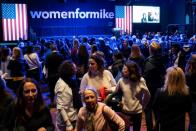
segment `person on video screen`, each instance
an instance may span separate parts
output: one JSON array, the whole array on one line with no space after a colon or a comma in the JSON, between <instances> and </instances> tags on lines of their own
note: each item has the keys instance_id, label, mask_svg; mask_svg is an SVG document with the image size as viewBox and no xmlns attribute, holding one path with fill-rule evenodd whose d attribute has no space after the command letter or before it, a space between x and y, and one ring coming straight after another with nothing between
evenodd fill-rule
<instances>
[{"instance_id":1,"label":"person on video screen","mask_svg":"<svg viewBox=\"0 0 196 131\"><path fill-rule=\"evenodd\" d=\"M157 21L156 22L158 21L158 14L159 13L155 12L153 17L153 21Z\"/></svg>"},{"instance_id":2,"label":"person on video screen","mask_svg":"<svg viewBox=\"0 0 196 131\"><path fill-rule=\"evenodd\" d=\"M144 23L148 22L147 21L146 13L143 13L142 16L141 22Z\"/></svg>"},{"instance_id":3,"label":"person on video screen","mask_svg":"<svg viewBox=\"0 0 196 131\"><path fill-rule=\"evenodd\" d=\"M153 19L152 12L148 12L148 21L153 21Z\"/></svg>"}]
</instances>

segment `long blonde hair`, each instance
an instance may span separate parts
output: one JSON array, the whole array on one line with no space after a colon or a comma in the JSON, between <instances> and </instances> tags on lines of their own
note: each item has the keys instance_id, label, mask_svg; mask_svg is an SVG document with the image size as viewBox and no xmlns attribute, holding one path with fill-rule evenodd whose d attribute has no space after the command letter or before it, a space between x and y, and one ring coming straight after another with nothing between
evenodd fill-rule
<instances>
[{"instance_id":1,"label":"long blonde hair","mask_svg":"<svg viewBox=\"0 0 196 131\"><path fill-rule=\"evenodd\" d=\"M23 57L22 50L18 47L14 47L12 51L12 57L15 59L22 59Z\"/></svg>"},{"instance_id":2,"label":"long blonde hair","mask_svg":"<svg viewBox=\"0 0 196 131\"><path fill-rule=\"evenodd\" d=\"M177 93L180 94L184 95L188 95L189 94L187 85L186 84L185 76L183 70L181 68L177 67L172 66L174 67L169 67L167 70L167 72L165 80L165 86L164 84L165 91L167 91L169 95L173 95Z\"/></svg>"}]
</instances>

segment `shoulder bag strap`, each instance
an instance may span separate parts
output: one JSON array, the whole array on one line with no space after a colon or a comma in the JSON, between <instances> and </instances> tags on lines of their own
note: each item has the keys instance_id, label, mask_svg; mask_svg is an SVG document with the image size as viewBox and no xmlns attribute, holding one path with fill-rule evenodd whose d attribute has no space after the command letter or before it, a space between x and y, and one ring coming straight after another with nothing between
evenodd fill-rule
<instances>
[{"instance_id":1,"label":"shoulder bag strap","mask_svg":"<svg viewBox=\"0 0 196 131\"><path fill-rule=\"evenodd\" d=\"M37 63L31 59L31 58L28 54L27 56L31 62L32 63L35 65L37 65Z\"/></svg>"}]
</instances>

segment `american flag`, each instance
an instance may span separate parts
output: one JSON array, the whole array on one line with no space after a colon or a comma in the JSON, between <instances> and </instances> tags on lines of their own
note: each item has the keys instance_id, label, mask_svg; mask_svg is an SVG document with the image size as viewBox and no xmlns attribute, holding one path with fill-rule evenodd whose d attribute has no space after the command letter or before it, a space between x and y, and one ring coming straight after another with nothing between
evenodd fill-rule
<instances>
[{"instance_id":1,"label":"american flag","mask_svg":"<svg viewBox=\"0 0 196 131\"><path fill-rule=\"evenodd\" d=\"M3 41L12 41L19 40L19 38L22 38L23 40L27 40L28 34L28 29L27 12L27 5L25 4L13 4L3 3L1 4L2 8L2 21L3 37Z\"/></svg>"},{"instance_id":2,"label":"american flag","mask_svg":"<svg viewBox=\"0 0 196 131\"><path fill-rule=\"evenodd\" d=\"M123 32L125 32L129 34L132 32L132 6L115 6L115 16L116 28L120 28Z\"/></svg>"}]
</instances>

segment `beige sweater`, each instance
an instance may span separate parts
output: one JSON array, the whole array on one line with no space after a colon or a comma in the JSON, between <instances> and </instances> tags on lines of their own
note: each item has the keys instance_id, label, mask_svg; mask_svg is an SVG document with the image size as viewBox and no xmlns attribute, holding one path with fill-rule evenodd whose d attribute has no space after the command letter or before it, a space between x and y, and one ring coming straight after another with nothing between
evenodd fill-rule
<instances>
[{"instance_id":1,"label":"beige sweater","mask_svg":"<svg viewBox=\"0 0 196 131\"><path fill-rule=\"evenodd\" d=\"M111 131L109 125L107 121L108 118L112 119L110 120L117 124L119 128L118 131L124 131L125 129L125 123L122 118L117 115L111 108L106 105L102 103L98 103L98 107L95 114L93 118L94 131ZM78 117L75 131L83 131L81 130L85 129L86 123L87 113L87 109L84 107L83 107L79 110ZM107 116L107 118L104 118L104 116ZM104 114L103 116L103 112L104 110Z\"/></svg>"},{"instance_id":2,"label":"beige sweater","mask_svg":"<svg viewBox=\"0 0 196 131\"><path fill-rule=\"evenodd\" d=\"M101 87L105 87L111 90L111 91L115 91L116 87L116 82L113 76L110 71L106 70L104 70L103 73L103 77L98 76L91 78L88 73L88 72L84 75L81 81L80 88L80 92L83 92L85 90L86 86L89 86L93 87L97 89L97 91L98 93Z\"/></svg>"},{"instance_id":3,"label":"beige sweater","mask_svg":"<svg viewBox=\"0 0 196 131\"><path fill-rule=\"evenodd\" d=\"M131 82L128 79L122 78L118 81L117 87L115 92L118 92L118 90L122 90L123 94L122 98L122 102L123 106L122 107L122 111L129 114L135 114L142 113L142 111L149 101L150 97L150 93L146 85L144 78L141 78L139 83L138 84Z\"/></svg>"}]
</instances>

